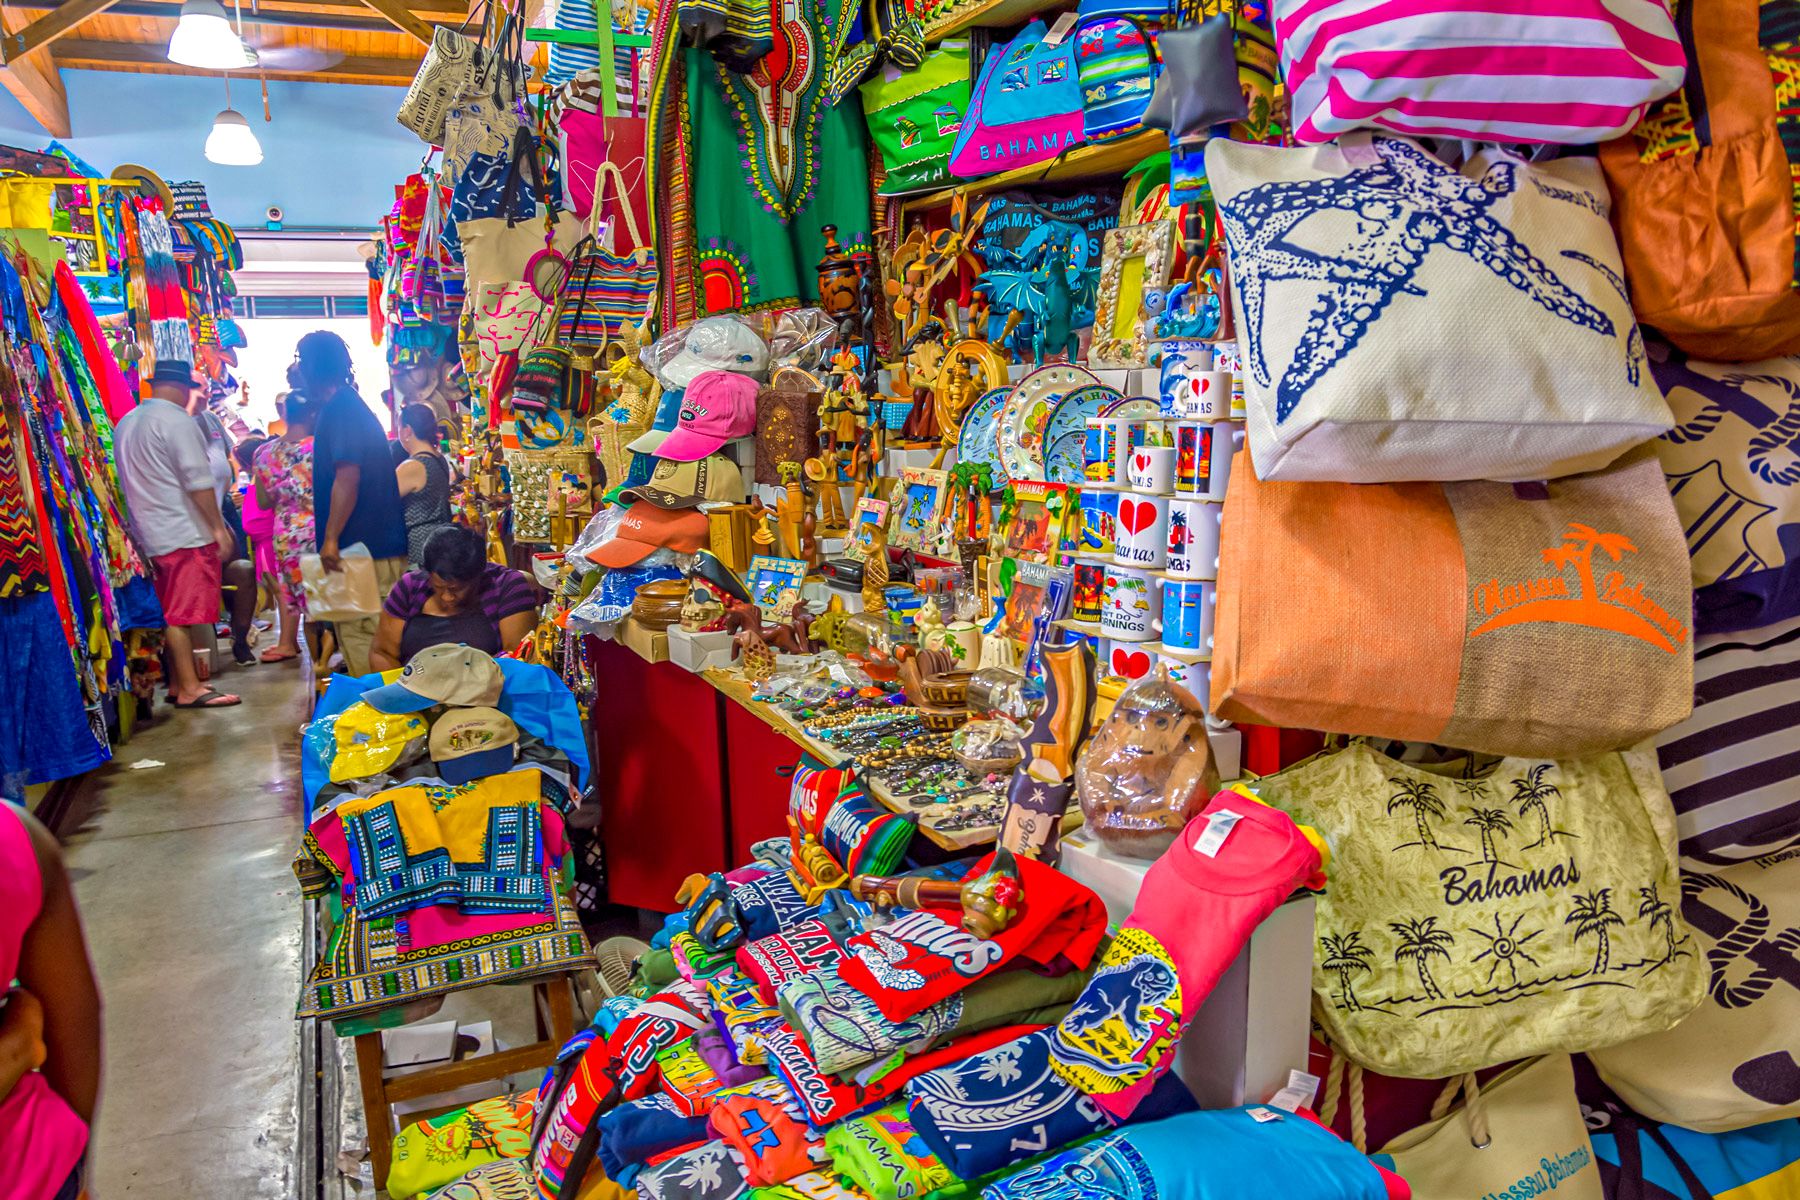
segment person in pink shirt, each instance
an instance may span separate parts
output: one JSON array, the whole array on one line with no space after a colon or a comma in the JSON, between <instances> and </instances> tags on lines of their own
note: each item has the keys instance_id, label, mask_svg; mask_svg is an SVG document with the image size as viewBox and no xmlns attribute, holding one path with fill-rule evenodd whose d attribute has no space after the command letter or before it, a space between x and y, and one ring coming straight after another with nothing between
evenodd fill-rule
<instances>
[{"instance_id":1,"label":"person in pink shirt","mask_svg":"<svg viewBox=\"0 0 1800 1200\"><path fill-rule=\"evenodd\" d=\"M0 1014L0 1197L4 1200L75 1200L82 1192L82 1168L99 1089L101 1050L100 1000L81 925L58 846L50 833L24 812L0 800L0 988L7 988Z\"/></svg>"}]
</instances>

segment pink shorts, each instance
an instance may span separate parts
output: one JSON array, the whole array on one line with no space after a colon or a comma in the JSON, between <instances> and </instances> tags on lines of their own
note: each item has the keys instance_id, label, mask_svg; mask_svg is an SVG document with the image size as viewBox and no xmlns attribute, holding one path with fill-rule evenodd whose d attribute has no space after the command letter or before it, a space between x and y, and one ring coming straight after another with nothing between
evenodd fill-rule
<instances>
[{"instance_id":1,"label":"pink shorts","mask_svg":"<svg viewBox=\"0 0 1800 1200\"><path fill-rule=\"evenodd\" d=\"M210 543L204 546L186 548L153 558L155 591L164 613L165 624L171 626L206 625L216 622L220 615L222 595L222 571L217 546Z\"/></svg>"}]
</instances>

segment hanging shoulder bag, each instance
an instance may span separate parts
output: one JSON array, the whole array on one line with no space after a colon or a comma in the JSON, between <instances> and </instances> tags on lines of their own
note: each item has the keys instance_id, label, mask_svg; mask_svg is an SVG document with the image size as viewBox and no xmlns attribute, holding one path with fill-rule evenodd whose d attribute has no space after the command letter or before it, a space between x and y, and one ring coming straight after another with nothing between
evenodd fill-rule
<instances>
[{"instance_id":1,"label":"hanging shoulder bag","mask_svg":"<svg viewBox=\"0 0 1800 1200\"><path fill-rule=\"evenodd\" d=\"M1388 1075L1443 1079L1530 1056L1609 1046L1670 1029L1695 1009L1705 989L1705 971L1680 906L1682 886L1675 859L1675 820L1652 753L1644 749L1566 759L1470 757L1430 767L1402 762L1361 741L1255 781L1255 794L1323 834L1331 848L1330 886L1317 902L1313 1018L1349 1061Z\"/></svg>"},{"instance_id":2,"label":"hanging shoulder bag","mask_svg":"<svg viewBox=\"0 0 1800 1200\"><path fill-rule=\"evenodd\" d=\"M655 308L658 274L655 249L643 238L631 206L623 172L610 161L600 163L595 175L594 200L585 235L570 255L569 272L562 286L558 336L565 345L595 347L619 340L627 326L645 326ZM608 182L617 201L612 210L619 214L619 221L602 223ZM617 225L623 225L625 236L617 234ZM615 251L606 244L609 239L619 248Z\"/></svg>"},{"instance_id":3,"label":"hanging shoulder bag","mask_svg":"<svg viewBox=\"0 0 1800 1200\"><path fill-rule=\"evenodd\" d=\"M1072 41L1066 37L1053 41L1043 20L1034 20L1002 48L991 51L982 68L949 164L950 173L961 178L973 178L1047 161L1084 142L1082 97Z\"/></svg>"}]
</instances>

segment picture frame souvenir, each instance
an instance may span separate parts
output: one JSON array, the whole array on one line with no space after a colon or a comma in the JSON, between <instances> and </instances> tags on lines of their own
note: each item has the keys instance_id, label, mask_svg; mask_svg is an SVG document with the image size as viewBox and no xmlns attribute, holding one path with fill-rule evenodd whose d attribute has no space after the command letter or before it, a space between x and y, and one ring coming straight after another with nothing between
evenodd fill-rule
<instances>
[{"instance_id":1,"label":"picture frame souvenir","mask_svg":"<svg viewBox=\"0 0 1800 1200\"><path fill-rule=\"evenodd\" d=\"M751 560L746 582L753 602L762 612L766 620L785 622L791 619L806 575L807 564L803 561L756 554Z\"/></svg>"},{"instance_id":2,"label":"picture frame souvenir","mask_svg":"<svg viewBox=\"0 0 1800 1200\"><path fill-rule=\"evenodd\" d=\"M1068 527L1070 492L1068 485L1037 481L1017 481L1012 485L1013 501L1003 531L1004 555L1023 561L1052 562L1062 553L1065 533Z\"/></svg>"},{"instance_id":3,"label":"picture frame souvenir","mask_svg":"<svg viewBox=\"0 0 1800 1200\"><path fill-rule=\"evenodd\" d=\"M905 467L894 489L889 512L890 546L900 549L911 549L923 553L935 553L939 540L946 532L944 518L949 496L948 476L945 471L919 467Z\"/></svg>"},{"instance_id":4,"label":"picture frame souvenir","mask_svg":"<svg viewBox=\"0 0 1800 1200\"><path fill-rule=\"evenodd\" d=\"M847 557L859 563L868 559L873 528L884 526L888 518L889 502L873 497L862 497L857 503L850 522L851 528L845 551Z\"/></svg>"},{"instance_id":5,"label":"picture frame souvenir","mask_svg":"<svg viewBox=\"0 0 1800 1200\"><path fill-rule=\"evenodd\" d=\"M1146 310L1144 300L1147 293L1164 291L1169 285L1176 240L1175 223L1166 220L1111 229L1104 235L1095 326L1087 360L1092 366L1113 369L1130 369L1148 367L1155 314Z\"/></svg>"},{"instance_id":6,"label":"picture frame souvenir","mask_svg":"<svg viewBox=\"0 0 1800 1200\"><path fill-rule=\"evenodd\" d=\"M1005 558L1001 564L1004 597L991 632L1021 646L1031 639L1038 619L1049 615L1051 569L1044 563Z\"/></svg>"}]
</instances>

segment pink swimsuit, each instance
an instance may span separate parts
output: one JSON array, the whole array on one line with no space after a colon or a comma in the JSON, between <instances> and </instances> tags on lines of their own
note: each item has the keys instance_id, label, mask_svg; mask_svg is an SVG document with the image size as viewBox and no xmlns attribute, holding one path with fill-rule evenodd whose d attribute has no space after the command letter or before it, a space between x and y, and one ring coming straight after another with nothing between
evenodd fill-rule
<instances>
[{"instance_id":1,"label":"pink swimsuit","mask_svg":"<svg viewBox=\"0 0 1800 1200\"><path fill-rule=\"evenodd\" d=\"M47 1200L56 1195L80 1161L88 1139L87 1125L49 1085L42 1073L28 1073L0 1103L0 1200ZM42 908L42 881L35 853L23 823L9 804L0 800L0 992L7 990L15 979L24 938Z\"/></svg>"}]
</instances>

